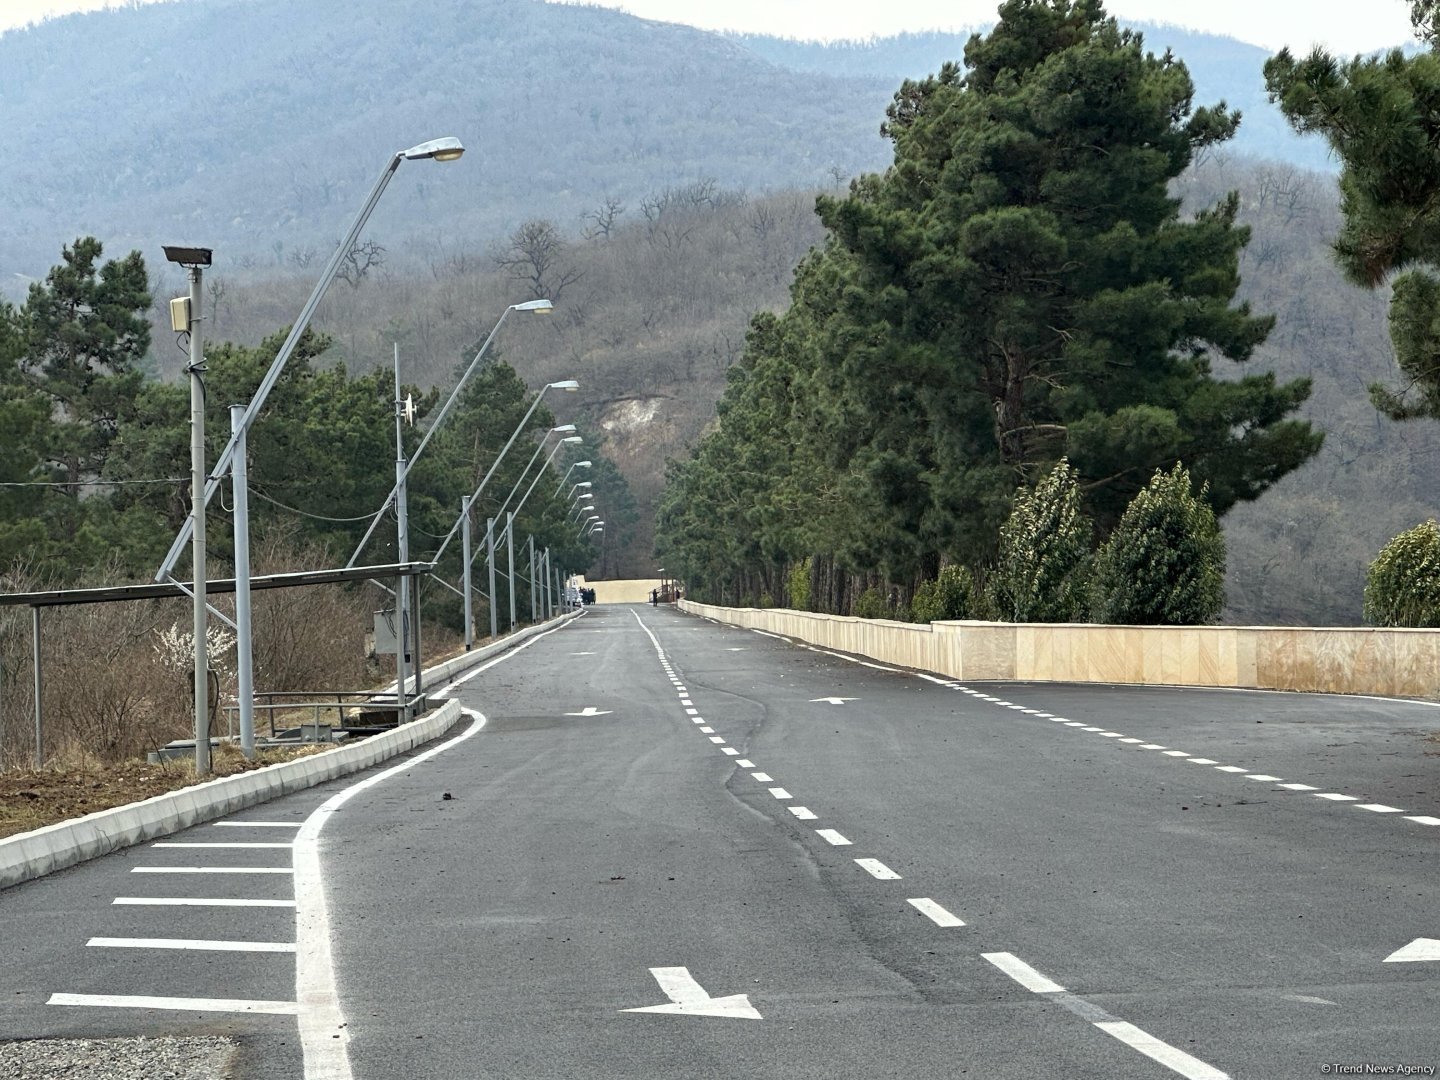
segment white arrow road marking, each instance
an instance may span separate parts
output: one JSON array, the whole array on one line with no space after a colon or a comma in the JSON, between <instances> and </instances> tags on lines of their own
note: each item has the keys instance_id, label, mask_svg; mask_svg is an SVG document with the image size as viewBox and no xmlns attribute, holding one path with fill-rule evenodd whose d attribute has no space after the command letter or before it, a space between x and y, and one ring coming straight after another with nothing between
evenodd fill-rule
<instances>
[{"instance_id":1,"label":"white arrow road marking","mask_svg":"<svg viewBox=\"0 0 1440 1080\"><path fill-rule=\"evenodd\" d=\"M609 710L598 710L594 707L587 707L579 712L574 712L563 714L567 716L584 717L592 717L611 714Z\"/></svg>"},{"instance_id":2,"label":"white arrow road marking","mask_svg":"<svg viewBox=\"0 0 1440 1080\"><path fill-rule=\"evenodd\" d=\"M749 1003L747 995L742 994L713 998L700 986L685 967L657 967L649 969L663 991L670 1000L671 1004L625 1009L620 1011L643 1013L659 1013L755 1019L763 1019L762 1015Z\"/></svg>"},{"instance_id":3,"label":"white arrow road marking","mask_svg":"<svg viewBox=\"0 0 1440 1080\"><path fill-rule=\"evenodd\" d=\"M823 698L811 699L811 703L829 703L833 705L841 705L847 702L858 699L843 697L821 697Z\"/></svg>"},{"instance_id":4,"label":"white arrow road marking","mask_svg":"<svg viewBox=\"0 0 1440 1080\"><path fill-rule=\"evenodd\" d=\"M1388 956L1383 962L1401 962L1440 961L1440 939L1418 938L1413 942Z\"/></svg>"}]
</instances>

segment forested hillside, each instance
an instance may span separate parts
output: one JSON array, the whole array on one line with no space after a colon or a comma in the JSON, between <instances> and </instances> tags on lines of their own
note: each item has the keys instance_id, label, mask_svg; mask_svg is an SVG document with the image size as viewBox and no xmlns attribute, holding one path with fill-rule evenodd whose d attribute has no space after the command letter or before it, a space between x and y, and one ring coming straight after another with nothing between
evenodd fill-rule
<instances>
[{"instance_id":1,"label":"forested hillside","mask_svg":"<svg viewBox=\"0 0 1440 1080\"><path fill-rule=\"evenodd\" d=\"M512 0L173 0L66 17L0 35L0 126L10 152L0 159L0 295L21 298L25 280L42 277L59 246L85 233L100 236L113 249L138 248L156 260L160 242L200 242L224 254L232 268L302 265L335 243L389 154L435 136L458 135L470 151L456 166L407 165L381 204L370 233L399 260L410 242L485 244L531 218L548 218L573 231L586 211L609 196L633 205L651 190L705 179L758 193L829 184L887 164L878 118L901 77L922 77L960 54L965 39L955 35L913 35L846 47L713 34L592 7ZM1148 27L1153 48L1175 45L1192 68L1202 100L1225 98L1247 116L1234 152L1324 167L1323 145L1293 136L1259 90L1263 51L1226 39Z\"/></svg>"}]
</instances>

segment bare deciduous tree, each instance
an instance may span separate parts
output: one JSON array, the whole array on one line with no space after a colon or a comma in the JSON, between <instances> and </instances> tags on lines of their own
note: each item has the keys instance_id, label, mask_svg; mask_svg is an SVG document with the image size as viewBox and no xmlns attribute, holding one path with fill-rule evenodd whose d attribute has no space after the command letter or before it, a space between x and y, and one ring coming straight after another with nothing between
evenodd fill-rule
<instances>
[{"instance_id":1,"label":"bare deciduous tree","mask_svg":"<svg viewBox=\"0 0 1440 1080\"><path fill-rule=\"evenodd\" d=\"M554 224L548 220L536 219L524 223L493 256L496 266L515 278L527 282L534 298L557 300L565 288L579 280L581 276L580 270L565 264L566 242Z\"/></svg>"}]
</instances>

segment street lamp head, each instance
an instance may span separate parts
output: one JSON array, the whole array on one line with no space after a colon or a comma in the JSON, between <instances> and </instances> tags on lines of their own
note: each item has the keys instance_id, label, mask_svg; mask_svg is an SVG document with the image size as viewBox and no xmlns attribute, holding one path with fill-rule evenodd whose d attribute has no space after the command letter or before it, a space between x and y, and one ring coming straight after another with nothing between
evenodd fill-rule
<instances>
[{"instance_id":1,"label":"street lamp head","mask_svg":"<svg viewBox=\"0 0 1440 1080\"><path fill-rule=\"evenodd\" d=\"M567 443L580 443L584 441L581 436L569 436L560 441ZM574 431L573 425L569 428Z\"/></svg>"},{"instance_id":2,"label":"street lamp head","mask_svg":"<svg viewBox=\"0 0 1440 1080\"><path fill-rule=\"evenodd\" d=\"M512 310L521 311L532 311L542 313L550 313L553 309L553 305L551 301L547 299L539 299L532 301L511 305Z\"/></svg>"},{"instance_id":3,"label":"street lamp head","mask_svg":"<svg viewBox=\"0 0 1440 1080\"><path fill-rule=\"evenodd\" d=\"M168 261L189 267L208 267L212 265L212 249L204 248L168 245L161 245Z\"/></svg>"},{"instance_id":4,"label":"street lamp head","mask_svg":"<svg viewBox=\"0 0 1440 1080\"><path fill-rule=\"evenodd\" d=\"M401 152L400 156L408 160L432 159L443 162L454 161L464 154L464 147L458 138L446 137L419 144Z\"/></svg>"},{"instance_id":5,"label":"street lamp head","mask_svg":"<svg viewBox=\"0 0 1440 1080\"><path fill-rule=\"evenodd\" d=\"M560 433L573 432L577 429L574 424L564 424L556 426L551 429L551 433Z\"/></svg>"},{"instance_id":6,"label":"street lamp head","mask_svg":"<svg viewBox=\"0 0 1440 1080\"><path fill-rule=\"evenodd\" d=\"M593 486L592 482L587 481L585 482L580 482L574 485L575 488L590 488Z\"/></svg>"},{"instance_id":7,"label":"street lamp head","mask_svg":"<svg viewBox=\"0 0 1440 1080\"><path fill-rule=\"evenodd\" d=\"M574 380L564 380L547 384L547 389L553 388L563 390L567 392L576 392L579 388L578 382Z\"/></svg>"},{"instance_id":8,"label":"street lamp head","mask_svg":"<svg viewBox=\"0 0 1440 1080\"><path fill-rule=\"evenodd\" d=\"M588 468L592 468L592 462L589 460L575 462L573 467Z\"/></svg>"}]
</instances>

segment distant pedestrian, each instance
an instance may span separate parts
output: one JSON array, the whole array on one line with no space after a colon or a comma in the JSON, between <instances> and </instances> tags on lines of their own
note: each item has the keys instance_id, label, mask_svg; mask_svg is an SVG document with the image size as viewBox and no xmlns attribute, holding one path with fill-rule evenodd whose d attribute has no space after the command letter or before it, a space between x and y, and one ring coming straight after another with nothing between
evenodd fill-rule
<instances>
[{"instance_id":1,"label":"distant pedestrian","mask_svg":"<svg viewBox=\"0 0 1440 1080\"><path fill-rule=\"evenodd\" d=\"M653 606L658 606L658 590L652 588L650 595L650 601Z\"/></svg>"}]
</instances>

